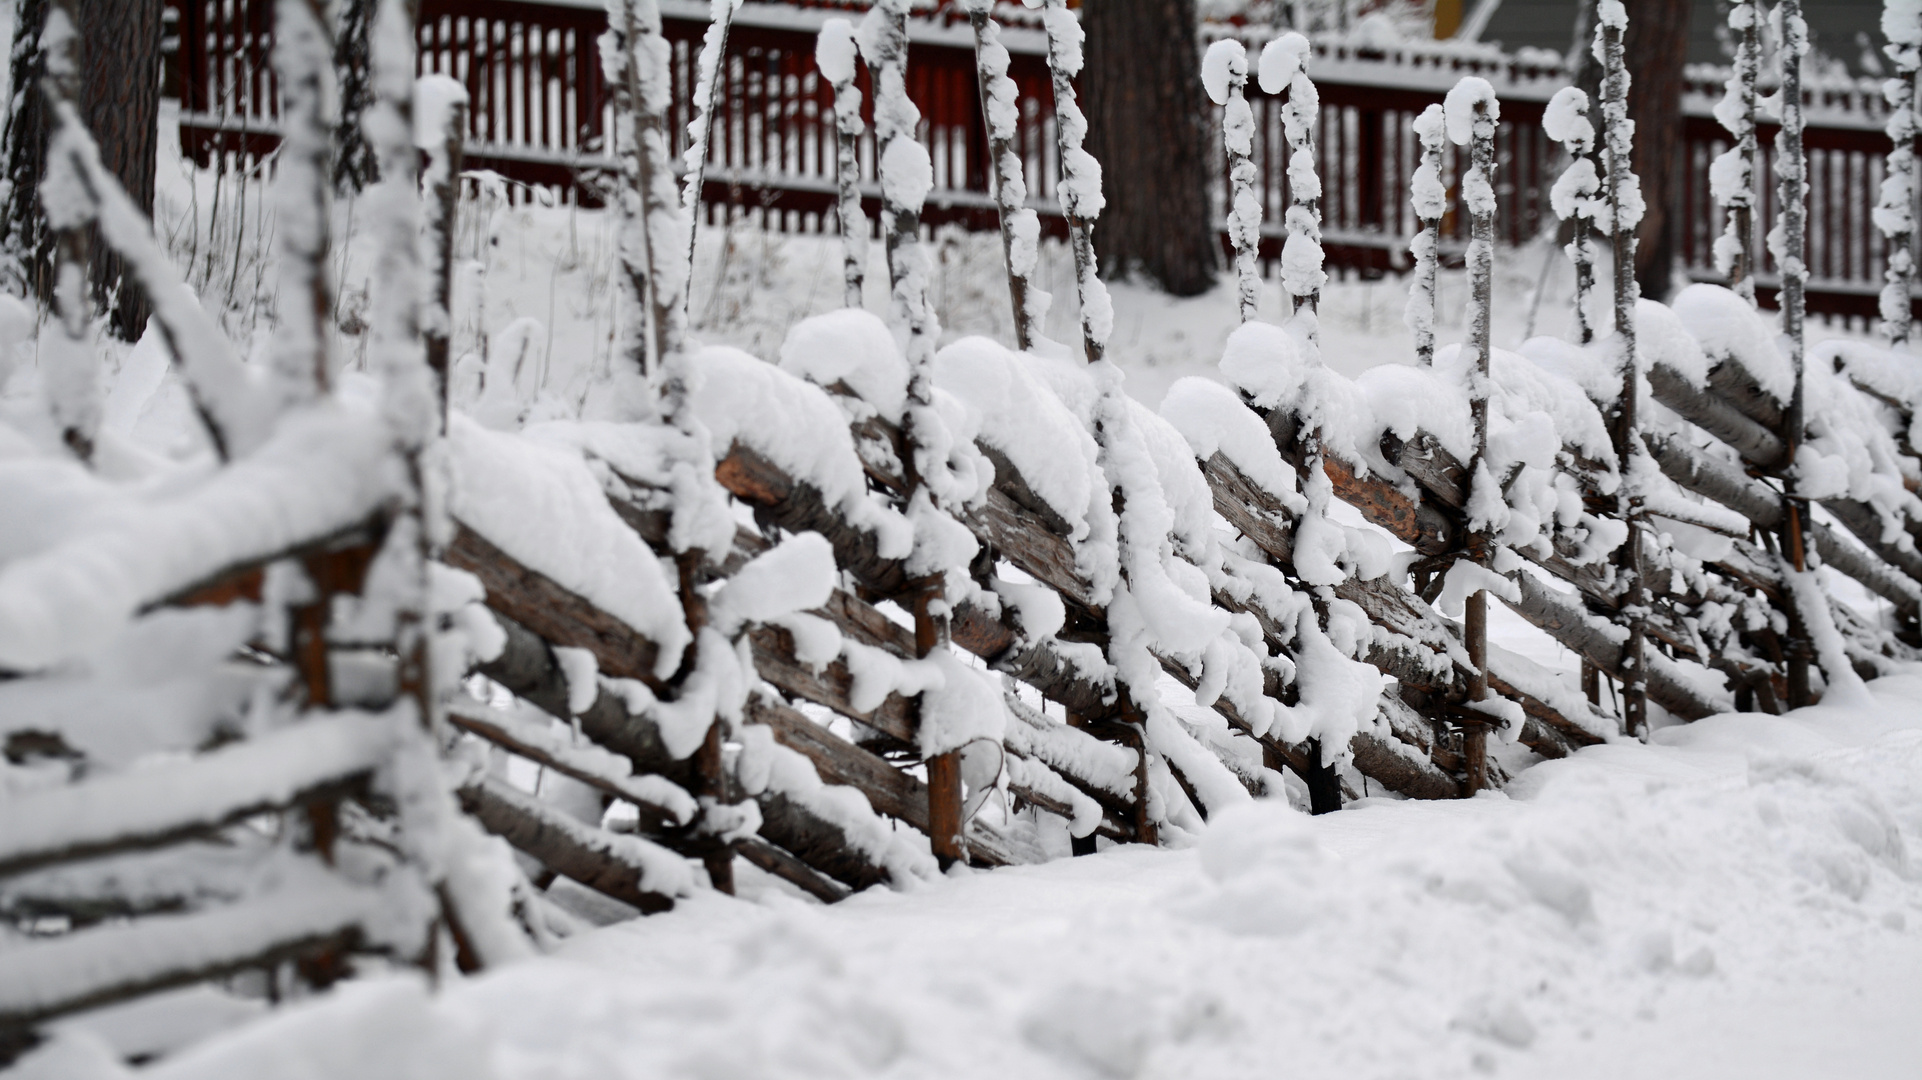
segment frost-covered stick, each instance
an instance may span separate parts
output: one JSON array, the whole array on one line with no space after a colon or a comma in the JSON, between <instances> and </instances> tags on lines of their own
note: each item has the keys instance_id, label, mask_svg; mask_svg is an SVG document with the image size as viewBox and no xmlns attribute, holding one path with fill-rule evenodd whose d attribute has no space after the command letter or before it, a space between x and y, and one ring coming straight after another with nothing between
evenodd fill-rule
<instances>
[{"instance_id":1,"label":"frost-covered stick","mask_svg":"<svg viewBox=\"0 0 1922 1080\"><path fill-rule=\"evenodd\" d=\"M1716 240L1713 250L1717 271L1728 277L1731 289L1755 304L1753 234L1756 185L1753 174L1758 148L1756 129L1756 86L1761 60L1761 16L1757 0L1737 0L1728 14L1728 26L1738 35L1732 73L1727 83L1726 92L1713 113L1734 139L1734 144L1711 164L1710 175L1712 193L1728 214L1725 232Z\"/></svg>"},{"instance_id":2,"label":"frost-covered stick","mask_svg":"<svg viewBox=\"0 0 1922 1080\"><path fill-rule=\"evenodd\" d=\"M663 36L657 0L607 0L609 29L600 40L603 64L616 104L616 149L622 166L620 247L630 305L627 357L650 375L662 371L662 398L672 406L684 398L677 375L665 370L666 358L683 352L687 308L683 299L690 271L669 149L666 115L671 103L670 46Z\"/></svg>"},{"instance_id":3,"label":"frost-covered stick","mask_svg":"<svg viewBox=\"0 0 1922 1080\"><path fill-rule=\"evenodd\" d=\"M1781 27L1780 72L1780 126L1775 147L1779 216L1767 239L1781 273L1780 301L1783 333L1795 382L1782 433L1789 461L1794 462L1805 428L1805 365L1807 162L1803 138L1804 120L1801 96L1801 63L1810 46L1799 0L1782 0L1775 11ZM1813 653L1807 631L1813 620L1803 616L1792 599L1790 605L1792 641L1788 650L1789 707L1807 705L1810 696L1808 667ZM1786 527L1782 548L1793 572L1806 571L1803 522L1807 519L1808 499L1797 496L1798 483L1791 469L1785 484Z\"/></svg>"},{"instance_id":4,"label":"frost-covered stick","mask_svg":"<svg viewBox=\"0 0 1922 1080\"><path fill-rule=\"evenodd\" d=\"M843 243L844 307L859 308L863 303L863 289L868 241L868 225L859 190L858 140L865 127L861 114L862 95L855 83L856 47L852 25L845 19L834 18L824 21L816 43L816 65L833 88L837 152L836 164L838 221Z\"/></svg>"},{"instance_id":5,"label":"frost-covered stick","mask_svg":"<svg viewBox=\"0 0 1922 1080\"><path fill-rule=\"evenodd\" d=\"M87 281L89 261L88 212L68 181L62 143L78 126L75 104L79 87L81 46L75 0L58 0L48 12L42 38L45 74L42 89L51 111L61 118L61 135L48 150L49 167L41 183L41 203L53 239L55 283L53 301L56 326L41 342L41 367L48 406L64 443L83 461L91 461L102 415L103 401L98 360L94 352L91 329L93 316Z\"/></svg>"},{"instance_id":6,"label":"frost-covered stick","mask_svg":"<svg viewBox=\"0 0 1922 1080\"><path fill-rule=\"evenodd\" d=\"M1626 12L1620 0L1598 0L1594 55L1603 64L1602 105L1607 222L1612 242L1615 332L1621 359L1621 388L1610 429L1622 482L1617 495L1620 516L1629 530L1616 559L1628 587L1621 607L1630 631L1620 664L1624 727L1630 736L1642 733L1646 716L1646 580L1641 561L1643 536L1640 494L1627 482L1632 458L1641 453L1638 421L1641 374L1637 337L1636 309L1640 294L1634 271L1637 243L1636 231L1645 210L1638 180L1631 165L1635 124L1626 114L1630 78L1625 66Z\"/></svg>"},{"instance_id":7,"label":"frost-covered stick","mask_svg":"<svg viewBox=\"0 0 1922 1080\"><path fill-rule=\"evenodd\" d=\"M1587 94L1577 87L1566 87L1558 91L1544 112L1544 131L1563 145L1572 160L1551 189L1551 205L1559 219L1572 222L1572 239L1565 250L1575 270L1574 304L1579 344L1587 345L1595 339L1591 305L1594 282L1594 256L1592 240L1600 185L1593 156L1595 131L1589 115Z\"/></svg>"},{"instance_id":8,"label":"frost-covered stick","mask_svg":"<svg viewBox=\"0 0 1922 1080\"><path fill-rule=\"evenodd\" d=\"M1440 227L1446 211L1446 189L1442 180L1443 152L1446 139L1444 110L1440 104L1430 104L1412 123L1421 147L1421 163L1414 172L1411 184L1411 202L1420 225L1409 246L1415 262L1404 320L1413 333L1418 361L1424 365L1432 364L1435 349L1434 328Z\"/></svg>"},{"instance_id":9,"label":"frost-covered stick","mask_svg":"<svg viewBox=\"0 0 1922 1080\"><path fill-rule=\"evenodd\" d=\"M906 93L909 0L880 0L863 21L858 37L860 51L868 66L874 89L875 132L883 197L882 219L891 283L891 315L907 327L908 401L904 431L910 451L906 469L910 518L938 514L950 494L937 485L946 465L944 448L951 438L933 403L933 361L940 327L927 298L929 262L920 240L920 213L933 179L929 151L914 138L921 114ZM931 848L943 867L966 860L959 752L952 751L927 758ZM945 568L932 567L919 582L912 604L917 657L947 650L950 634Z\"/></svg>"},{"instance_id":10,"label":"frost-covered stick","mask_svg":"<svg viewBox=\"0 0 1922 1080\"><path fill-rule=\"evenodd\" d=\"M1229 164L1230 204L1227 220L1229 237L1235 253L1240 318L1244 323L1257 317L1259 301L1259 249L1262 206L1254 192L1257 170L1252 158L1255 122L1245 96L1248 66L1245 48L1238 40L1222 39L1209 46L1202 67L1203 84L1212 102L1224 108L1222 123L1223 141Z\"/></svg>"},{"instance_id":11,"label":"frost-covered stick","mask_svg":"<svg viewBox=\"0 0 1922 1080\"><path fill-rule=\"evenodd\" d=\"M1292 31L1265 45L1260 62L1260 84L1266 92L1288 94L1280 109L1289 155L1287 172L1291 202L1283 220L1287 235L1283 245L1281 277L1284 288L1294 299L1295 311L1316 311L1320 290L1327 280L1321 243L1320 182L1316 168L1314 131L1319 111L1318 91L1306 72L1312 49L1305 36ZM1315 325L1308 325L1309 340L1315 339Z\"/></svg>"},{"instance_id":12,"label":"frost-covered stick","mask_svg":"<svg viewBox=\"0 0 1922 1080\"><path fill-rule=\"evenodd\" d=\"M450 348L453 325L452 308L454 249L468 98L464 85L445 75L428 75L419 80L417 96L422 115L417 122L428 162L424 182L428 195L426 203L426 239L431 292L423 314L425 360L435 379L440 429L444 432L448 400Z\"/></svg>"},{"instance_id":13,"label":"frost-covered stick","mask_svg":"<svg viewBox=\"0 0 1922 1080\"><path fill-rule=\"evenodd\" d=\"M1471 237L1465 259L1470 291L1469 336L1464 346L1472 352L1473 367L1468 376L1474 444L1468 471L1472 488L1470 506L1503 498L1486 463L1490 385L1494 218L1498 206L1493 185L1495 131L1501 111L1492 86L1480 77L1468 76L1450 90L1444 104L1447 133L1453 143L1470 147L1470 164L1462 183L1462 197L1471 218ZM1473 703L1490 698L1487 676L1487 591L1475 590L1464 602L1464 637L1471 668L1467 699ZM1486 785L1486 725L1471 722L1464 725L1464 749L1471 794ZM1493 539L1484 520L1471 520L1465 558L1486 567L1494 564Z\"/></svg>"},{"instance_id":14,"label":"frost-covered stick","mask_svg":"<svg viewBox=\"0 0 1922 1080\"><path fill-rule=\"evenodd\" d=\"M376 0L343 0L336 7L336 24L333 60L339 91L340 113L337 126L333 178L336 190L343 193L360 191L379 177L372 151L360 130L360 119L369 102L369 36Z\"/></svg>"},{"instance_id":15,"label":"frost-covered stick","mask_svg":"<svg viewBox=\"0 0 1922 1080\"><path fill-rule=\"evenodd\" d=\"M1873 215L1877 227L1889 240L1884 286L1879 305L1883 334L1892 346L1905 344L1910 337L1913 319L1913 283L1915 275L1916 229L1914 206L1916 193L1917 81L1922 68L1922 5L1910 0L1885 0L1881 26L1888 43L1884 50L1895 66L1892 76L1884 82L1884 95L1891 109L1885 130L1892 143L1878 203Z\"/></svg>"},{"instance_id":16,"label":"frost-covered stick","mask_svg":"<svg viewBox=\"0 0 1922 1080\"><path fill-rule=\"evenodd\" d=\"M975 39L978 81L988 136L988 149L1001 228L1018 348L1027 352L1042 335L1042 327L1051 297L1031 281L1038 257L1040 236L1038 214L1027 206L1027 192L1022 161L1014 145L1019 123L1018 87L1008 75L1011 57L999 40L1000 26L990 15L992 0L965 0Z\"/></svg>"},{"instance_id":17,"label":"frost-covered stick","mask_svg":"<svg viewBox=\"0 0 1922 1080\"><path fill-rule=\"evenodd\" d=\"M682 208L687 220L687 241L688 259L691 267L698 228L701 193L716 103L725 80L722 75L726 59L726 44L732 20L744 0L710 0L710 23L705 33L697 64L697 80L693 93L694 117L687 126L689 141L683 157L685 175L682 194ZM683 292L683 309L687 302L687 291Z\"/></svg>"},{"instance_id":18,"label":"frost-covered stick","mask_svg":"<svg viewBox=\"0 0 1922 1080\"><path fill-rule=\"evenodd\" d=\"M1061 172L1058 194L1070 232L1081 312L1081 324L1085 357L1091 363L1101 361L1113 322L1113 306L1104 284L1098 277L1098 264L1092 244L1092 228L1105 206L1099 162L1082 147L1089 127L1079 105L1073 81L1082 68L1085 34L1075 13L1067 8L1065 0L1043 0L1043 19L1048 38L1048 59L1055 102L1057 140Z\"/></svg>"},{"instance_id":19,"label":"frost-covered stick","mask_svg":"<svg viewBox=\"0 0 1922 1080\"><path fill-rule=\"evenodd\" d=\"M421 343L422 268L420 245L414 105L413 53L416 0L383 0L377 13L371 50L373 104L363 117L365 133L375 153L382 180L368 195L368 224L376 245L376 279L382 283L374 298L369 353L372 367L383 383L383 407L393 439L407 465L411 491L390 529L389 547L412 551L409 572L399 576L396 637L402 695L415 699L424 725L434 718L427 644L428 562L432 554L422 457L425 446L439 430L439 403Z\"/></svg>"},{"instance_id":20,"label":"frost-covered stick","mask_svg":"<svg viewBox=\"0 0 1922 1080\"><path fill-rule=\"evenodd\" d=\"M275 13L273 62L281 94L280 111L282 138L274 189L275 244L279 275L277 306L278 322L270 353L276 402L282 409L326 395L332 383L328 344L334 299L329 270L333 150L336 105L331 41L321 0L278 0Z\"/></svg>"}]
</instances>

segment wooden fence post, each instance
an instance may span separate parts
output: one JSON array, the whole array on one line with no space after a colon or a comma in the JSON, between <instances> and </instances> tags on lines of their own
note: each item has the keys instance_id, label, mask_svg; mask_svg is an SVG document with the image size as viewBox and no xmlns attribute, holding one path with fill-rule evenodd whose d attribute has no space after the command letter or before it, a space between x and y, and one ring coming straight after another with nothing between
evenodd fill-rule
<instances>
[{"instance_id":1,"label":"wooden fence post","mask_svg":"<svg viewBox=\"0 0 1922 1080\"><path fill-rule=\"evenodd\" d=\"M1239 318L1244 323L1257 318L1260 286L1259 253L1262 207L1254 192L1258 172L1252 157L1255 121L1245 96L1248 62L1243 44L1233 39L1221 39L1209 46L1202 68L1204 87L1214 104L1224 107L1222 122L1223 145L1227 156L1229 184L1227 225L1237 273Z\"/></svg>"},{"instance_id":2,"label":"wooden fence post","mask_svg":"<svg viewBox=\"0 0 1922 1080\"><path fill-rule=\"evenodd\" d=\"M1051 298L1030 280L1038 262L1040 231L1038 215L1026 205L1028 196L1022 161L1016 147L1020 117L1018 87L1008 74L1012 59L999 38L1000 27L990 15L991 3L986 0L969 0L966 4L975 41L977 79L986 130L994 197L998 210L1018 350L1029 351L1043 334L1043 323Z\"/></svg>"},{"instance_id":3,"label":"wooden fence post","mask_svg":"<svg viewBox=\"0 0 1922 1080\"><path fill-rule=\"evenodd\" d=\"M1885 281L1879 304L1883 335L1892 347L1907 344L1912 329L1916 244L1915 200L1916 196L1917 79L1922 71L1922 12L1904 5L1886 4L1881 24L1890 41L1887 50L1895 69L1884 83L1884 93L1891 110L1885 129L1891 142L1879 203L1874 212L1875 223L1888 240Z\"/></svg>"},{"instance_id":4,"label":"wooden fence post","mask_svg":"<svg viewBox=\"0 0 1922 1080\"><path fill-rule=\"evenodd\" d=\"M1410 200L1420 225L1409 246L1414 262L1408 301L1404 317L1413 334L1418 362L1424 366L1432 365L1434 354L1434 326L1439 256L1438 250L1440 229L1447 207L1446 190L1442 177L1444 144L1446 140L1444 112L1439 104L1431 104L1412 122L1420 147L1421 163L1414 172L1410 187Z\"/></svg>"},{"instance_id":5,"label":"wooden fence post","mask_svg":"<svg viewBox=\"0 0 1922 1080\"><path fill-rule=\"evenodd\" d=\"M1572 161L1551 190L1552 208L1559 218L1572 224L1572 239L1565 249L1576 273L1574 303L1578 344L1587 345L1595 339L1591 305L1594 282L1593 249L1592 239L1600 182L1595 170L1594 153L1595 134L1586 93L1577 87L1566 87L1558 91L1545 111L1543 123L1546 134L1563 144Z\"/></svg>"},{"instance_id":6,"label":"wooden fence post","mask_svg":"<svg viewBox=\"0 0 1922 1080\"><path fill-rule=\"evenodd\" d=\"M856 46L852 27L846 19L835 18L824 21L816 42L816 65L834 90L833 112L836 132L836 169L838 221L843 249L844 306L857 309L863 305L863 291L868 241L868 222L862 207L859 182L858 140L865 127L861 114L861 92L855 84Z\"/></svg>"},{"instance_id":7,"label":"wooden fence post","mask_svg":"<svg viewBox=\"0 0 1922 1080\"><path fill-rule=\"evenodd\" d=\"M1321 242L1321 181L1316 162L1315 126L1319 118L1319 93L1306 71L1313 51L1305 36L1292 31L1270 42L1263 50L1260 66L1260 84L1269 93L1288 93L1281 110L1284 137L1288 145L1288 179L1291 202L1284 219L1287 236L1283 246L1281 275L1284 288L1293 298L1295 310L1317 311L1319 294L1327 279ZM1310 323L1310 339L1317 335Z\"/></svg>"},{"instance_id":8,"label":"wooden fence post","mask_svg":"<svg viewBox=\"0 0 1922 1080\"><path fill-rule=\"evenodd\" d=\"M1069 228L1076 273L1084 354L1088 363L1097 363L1105 356L1105 343L1112 326L1113 314L1110 297L1099 278L1092 238L1093 223L1105 205L1095 161L1082 147L1088 124L1079 107L1074 81L1082 67L1084 34L1074 13L1067 8L1065 0L1045 0L1043 14L1048 36L1048 60L1055 100L1057 142L1061 172L1057 190Z\"/></svg>"},{"instance_id":9,"label":"wooden fence post","mask_svg":"<svg viewBox=\"0 0 1922 1080\"><path fill-rule=\"evenodd\" d=\"M1756 184L1753 176L1758 148L1755 119L1756 83L1761 59L1760 28L1762 17L1756 0L1736 0L1728 14L1728 27L1738 34L1733 69L1724 98L1715 107L1716 118L1734 139L1734 144L1714 161L1710 171L1712 194L1727 210L1726 230L1714 243L1713 253L1717 270L1729 278L1729 287L1755 305L1753 234Z\"/></svg>"},{"instance_id":10,"label":"wooden fence post","mask_svg":"<svg viewBox=\"0 0 1922 1080\"><path fill-rule=\"evenodd\" d=\"M1466 468L1472 489L1497 482L1486 464L1489 397L1491 393L1491 334L1495 212L1497 208L1494 186L1494 140L1500 105L1487 81L1471 76L1460 81L1451 91L1444 106L1449 140L1470 147L1470 165L1462 181L1462 198L1471 216L1471 238L1466 257L1470 297L1470 335L1464 347L1473 352L1468 390L1475 449ZM1490 698L1487 670L1487 593L1479 588L1465 597L1463 631L1471 668L1466 698L1470 708ZM1487 786L1486 723L1472 716L1462 720L1467 793L1471 795ZM1485 568L1493 564L1495 540L1486 522L1477 528L1471 517L1464 558ZM1470 494L1471 506L1477 497L1502 499L1499 491Z\"/></svg>"},{"instance_id":11,"label":"wooden fence post","mask_svg":"<svg viewBox=\"0 0 1922 1080\"><path fill-rule=\"evenodd\" d=\"M1643 533L1640 498L1628 482L1630 461L1640 450L1638 430L1639 367L1636 314L1640 293L1634 271L1637 243L1636 229L1642 217L1640 186L1631 166L1633 122L1627 116L1627 96L1630 80L1625 63L1626 14L1619 0L1599 0L1597 36L1603 55L1602 105L1605 178L1613 253L1615 331L1621 355L1621 388L1610 427L1621 483L1617 496L1618 512L1629 530L1615 561L1628 587L1621 606L1630 632L1621 663L1624 730L1631 736L1642 733L1646 715L1646 582L1642 564Z\"/></svg>"},{"instance_id":12,"label":"wooden fence post","mask_svg":"<svg viewBox=\"0 0 1922 1080\"><path fill-rule=\"evenodd\" d=\"M698 58L693 92L695 115L686 128L689 141L683 157L685 177L682 195L682 210L687 219L688 264L692 266L699 225L700 202L716 103L727 83L726 64L726 47L732 20L743 0L710 0L710 20ZM691 290L684 290L681 298L684 317Z\"/></svg>"},{"instance_id":13,"label":"wooden fence post","mask_svg":"<svg viewBox=\"0 0 1922 1080\"><path fill-rule=\"evenodd\" d=\"M423 100L433 100L441 114L430 119L439 125L429 149L426 180L429 196L427 225L434 264L430 269L431 289L423 333L426 361L435 378L441 430L444 434L449 406L451 337L454 321L452 308L454 247L461 182L460 177L466 125L467 94L464 86L445 76L425 76L421 81L422 90L432 87L432 95L422 93Z\"/></svg>"},{"instance_id":14,"label":"wooden fence post","mask_svg":"<svg viewBox=\"0 0 1922 1080\"><path fill-rule=\"evenodd\" d=\"M861 45L874 85L876 138L883 193L882 224L886 240L894 317L906 324L908 381L903 430L909 451L904 462L910 515L934 512L947 496L933 473L947 464L931 455L946 439L934 405L933 362L940 327L927 297L928 256L920 241L920 215L932 176L931 157L915 136L920 113L907 94L909 0L880 0L863 27ZM943 867L969 861L964 829L960 750L954 747L927 757L930 834L933 853ZM923 659L948 648L950 637L946 569L937 569L914 584L915 654Z\"/></svg>"},{"instance_id":15,"label":"wooden fence post","mask_svg":"<svg viewBox=\"0 0 1922 1080\"><path fill-rule=\"evenodd\" d=\"M1807 30L1799 0L1782 0L1777 9L1783 33L1780 74L1781 125L1777 138L1775 167L1778 175L1779 233L1770 236L1781 274L1780 299L1783 331L1794 376L1794 387L1781 434L1790 470L1783 486L1786 526L1782 536L1782 555L1794 573L1805 572L1808 499L1798 496L1793 464L1805 430L1805 361L1807 162L1804 145L1800 71L1801 60L1808 50ZM1807 706L1811 700L1810 665L1813 657L1810 620L1797 601L1795 589L1785 590L1791 637L1786 649L1789 707Z\"/></svg>"}]
</instances>

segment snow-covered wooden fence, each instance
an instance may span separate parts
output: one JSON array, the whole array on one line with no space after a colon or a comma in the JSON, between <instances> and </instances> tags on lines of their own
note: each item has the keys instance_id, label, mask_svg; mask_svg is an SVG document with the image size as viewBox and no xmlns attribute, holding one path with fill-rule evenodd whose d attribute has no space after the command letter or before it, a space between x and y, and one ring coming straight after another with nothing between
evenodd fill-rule
<instances>
[{"instance_id":1,"label":"snow-covered wooden fence","mask_svg":"<svg viewBox=\"0 0 1922 1080\"><path fill-rule=\"evenodd\" d=\"M1745 298L1697 284L1668 306L1622 300L1614 334L1491 350L1486 337L1348 380L1319 363L1314 306L1324 278L1310 163L1329 116L1312 108L1311 47L1297 35L1263 50L1258 82L1287 96L1286 137L1302 168L1281 224L1292 319L1277 327L1243 316L1214 380L1178 381L1157 414L1128 399L1105 361L1106 303L1088 242L1102 203L1077 135L1067 135L1081 346L964 339L936 351L913 215L933 170L913 131L897 3L877 10L860 47L884 94L892 322L854 308L802 321L771 359L683 339L687 244L669 153L661 22L649 0L620 0L608 47L625 284L622 361L588 419L485 425L448 406L445 243L467 93L450 78L415 80L406 4L381 8L368 132L387 180L367 198L385 283L369 349L379 383L348 392L310 313L325 307L327 195L323 41L307 4L283 0L279 70L290 139L278 175L282 313L267 371L249 367L199 308L68 112L50 150L53 227L96 225L147 293L208 436L209 468L159 484L124 480L89 351L42 344L47 404L0 483L43 522L0 555L0 735L20 781L0 797L0 912L16 933L0 950L0 1054L28 1045L49 1018L195 980L257 979L273 994L327 983L373 957L440 970L501 964L572 925L537 887L561 876L645 913L732 881L737 858L828 903L875 884L905 887L955 861L995 867L1190 831L1249 797L1295 795L1322 812L1366 793L1447 799L1506 782L1505 766L1635 734L1639 697L1682 722L1736 709L1776 712L1918 656L1922 460L1912 433L1922 392L1907 355L1853 343L1814 348L1799 369ZM1478 282L1497 228L1501 103L1489 82L1468 78L1425 125L1469 147ZM1583 660L1585 688L1490 643L1479 610L1494 597ZM1618 247L1633 240L1619 128L1583 195ZM1051 76L1067 82L1081 58L1077 23L1058 2L1047 7ZM1209 57L1210 94L1235 109L1249 65L1230 50ZM1852 579L1888 606L1867 617L1817 584L1817 566ZM1011 281L1032 258L1033 222L1005 206ZM1245 254L1261 241L1258 202L1234 235ZM1397 541L1334 520L1336 498ZM1597 115L1615 123L1625 84L1611 82ZM433 146L420 199L415 145ZM998 65L982 11L983 68ZM1078 131L1066 93L1056 131ZM1572 106L1552 126L1576 143ZM1477 287L1476 322L1500 299Z\"/></svg>"},{"instance_id":2,"label":"snow-covered wooden fence","mask_svg":"<svg viewBox=\"0 0 1922 1080\"><path fill-rule=\"evenodd\" d=\"M1317 79L1326 120L1316 159L1324 184L1324 246L1333 269L1372 274L1406 269L1403 240L1415 227L1406 184L1420 153L1409 127L1412 119L1466 74L1489 78L1508 110L1497 136L1499 235L1506 243L1525 243L1553 221L1547 193L1561 162L1559 148L1541 131L1541 109L1568 76L1556 57L1506 56L1489 47L1360 40L1327 42ZM582 179L606 163L602 141L611 113L592 43L607 23L598 7L522 0L425 1L421 24L420 67L462 80L473 103L468 127L470 167L494 170L514 180L599 201L601 188ZM709 214L748 213L781 231L825 231L833 226L835 160L830 91L813 64L814 30L842 4L746 4L734 21L702 202ZM1826 82L1806 88L1812 189L1811 311L1864 319L1874 314L1886 244L1870 217L1883 174L1888 108L1877 82ZM178 0L182 147L204 165L220 152L264 153L276 140L268 0ZM995 228L988 150L970 38L962 8L946 1L912 18L909 87L936 168L923 224ZM1720 282L1711 248L1720 231L1708 170L1730 141L1712 114L1725 73L1691 69L1686 87L1678 248L1691 276ZM1052 235L1067 233L1054 194L1053 104L1039 23L1030 17L1003 32L1019 118L1010 144L1024 162L1030 201ZM664 6L663 37L672 45L674 98L668 126L680 141L690 119L695 60L706 25L705 4L675 0ZM1279 98L1249 90L1258 132L1256 192L1274 223L1289 200L1284 163L1267 148L1279 145ZM1456 253L1467 238L1467 219L1454 192L1442 232L1445 250ZM862 181L871 213L880 205L872 138L861 140ZM1777 267L1757 244L1763 299L1773 304ZM1764 120L1758 169L1767 174L1774 124ZM1264 261L1277 257L1282 235L1272 228L1260 247ZM1443 171L1450 192L1461 170L1451 149ZM1763 214L1772 213L1772 195L1761 193Z\"/></svg>"}]
</instances>

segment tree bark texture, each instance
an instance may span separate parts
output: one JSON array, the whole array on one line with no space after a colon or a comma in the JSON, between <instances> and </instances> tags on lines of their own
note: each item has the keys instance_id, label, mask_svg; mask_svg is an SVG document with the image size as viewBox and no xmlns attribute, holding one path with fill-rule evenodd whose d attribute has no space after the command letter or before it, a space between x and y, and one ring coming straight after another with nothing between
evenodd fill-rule
<instances>
[{"instance_id":1,"label":"tree bark texture","mask_svg":"<svg viewBox=\"0 0 1922 1080\"><path fill-rule=\"evenodd\" d=\"M1116 279L1138 272L1179 297L1199 294L1214 286L1219 253L1208 193L1206 108L1200 83L1194 0L1103 0L1080 7L1086 34L1087 66L1082 76L1082 103L1090 124L1086 147L1101 164L1107 206L1094 237L1098 262Z\"/></svg>"},{"instance_id":2,"label":"tree bark texture","mask_svg":"<svg viewBox=\"0 0 1922 1080\"><path fill-rule=\"evenodd\" d=\"M5 205L0 210L0 251L4 251L4 285L17 292L47 300L51 291L51 239L39 209L38 184L44 169L46 140L45 103L38 87L45 68L39 58L38 43L49 8L48 0L18 0L14 6L15 29L11 55L9 98L13 105L8 114L5 135Z\"/></svg>"},{"instance_id":3,"label":"tree bark texture","mask_svg":"<svg viewBox=\"0 0 1922 1080\"><path fill-rule=\"evenodd\" d=\"M1636 126L1631 168L1640 180L1647 209L1637 231L1636 277L1645 298L1665 302L1670 296L1677 243L1681 156L1673 151L1681 144L1683 79L1688 43L1689 0L1624 0L1629 22L1625 37L1626 65L1632 76L1627 109Z\"/></svg>"}]
</instances>

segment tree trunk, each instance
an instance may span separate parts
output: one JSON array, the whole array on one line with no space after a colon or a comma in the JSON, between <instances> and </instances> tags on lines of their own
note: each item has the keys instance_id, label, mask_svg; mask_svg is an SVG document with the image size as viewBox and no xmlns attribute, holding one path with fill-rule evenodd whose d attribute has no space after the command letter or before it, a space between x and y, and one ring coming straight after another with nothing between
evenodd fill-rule
<instances>
[{"instance_id":1,"label":"tree trunk","mask_svg":"<svg viewBox=\"0 0 1922 1080\"><path fill-rule=\"evenodd\" d=\"M44 69L39 57L38 43L49 6L47 0L17 0L14 5L14 39L11 52L9 99L13 104L8 113L5 136L5 205L0 210L0 251L4 251L4 284L9 290L44 300L51 294L51 280L47 272L51 258L50 239L39 207L38 184L43 171L47 133L43 118L44 102L38 86Z\"/></svg>"},{"instance_id":2,"label":"tree trunk","mask_svg":"<svg viewBox=\"0 0 1922 1080\"><path fill-rule=\"evenodd\" d=\"M159 107L163 0L83 0L80 6L85 121L100 146L102 162L124 188L135 206L150 217L153 209ZM105 245L95 245L91 277L96 308L110 310L109 331L123 341L135 342L144 329L150 307L144 294L126 275L123 261Z\"/></svg>"},{"instance_id":3,"label":"tree trunk","mask_svg":"<svg viewBox=\"0 0 1922 1080\"><path fill-rule=\"evenodd\" d=\"M1082 77L1082 96L1089 123L1087 148L1102 165L1107 206L1094 237L1098 262L1116 279L1139 272L1176 296L1196 295L1214 286L1219 253L1208 195L1207 132L1201 87L1194 0L1103 0L1082 5L1088 65Z\"/></svg>"},{"instance_id":4,"label":"tree trunk","mask_svg":"<svg viewBox=\"0 0 1922 1080\"><path fill-rule=\"evenodd\" d=\"M1689 0L1625 0L1629 21L1625 40L1626 64L1633 77L1628 97L1629 116L1636 122L1632 169L1639 176L1647 209L1637 232L1638 245L1635 270L1643 298L1666 302L1672 289L1671 277L1677 249L1680 156L1673 149L1681 144L1683 79L1688 43Z\"/></svg>"}]
</instances>

